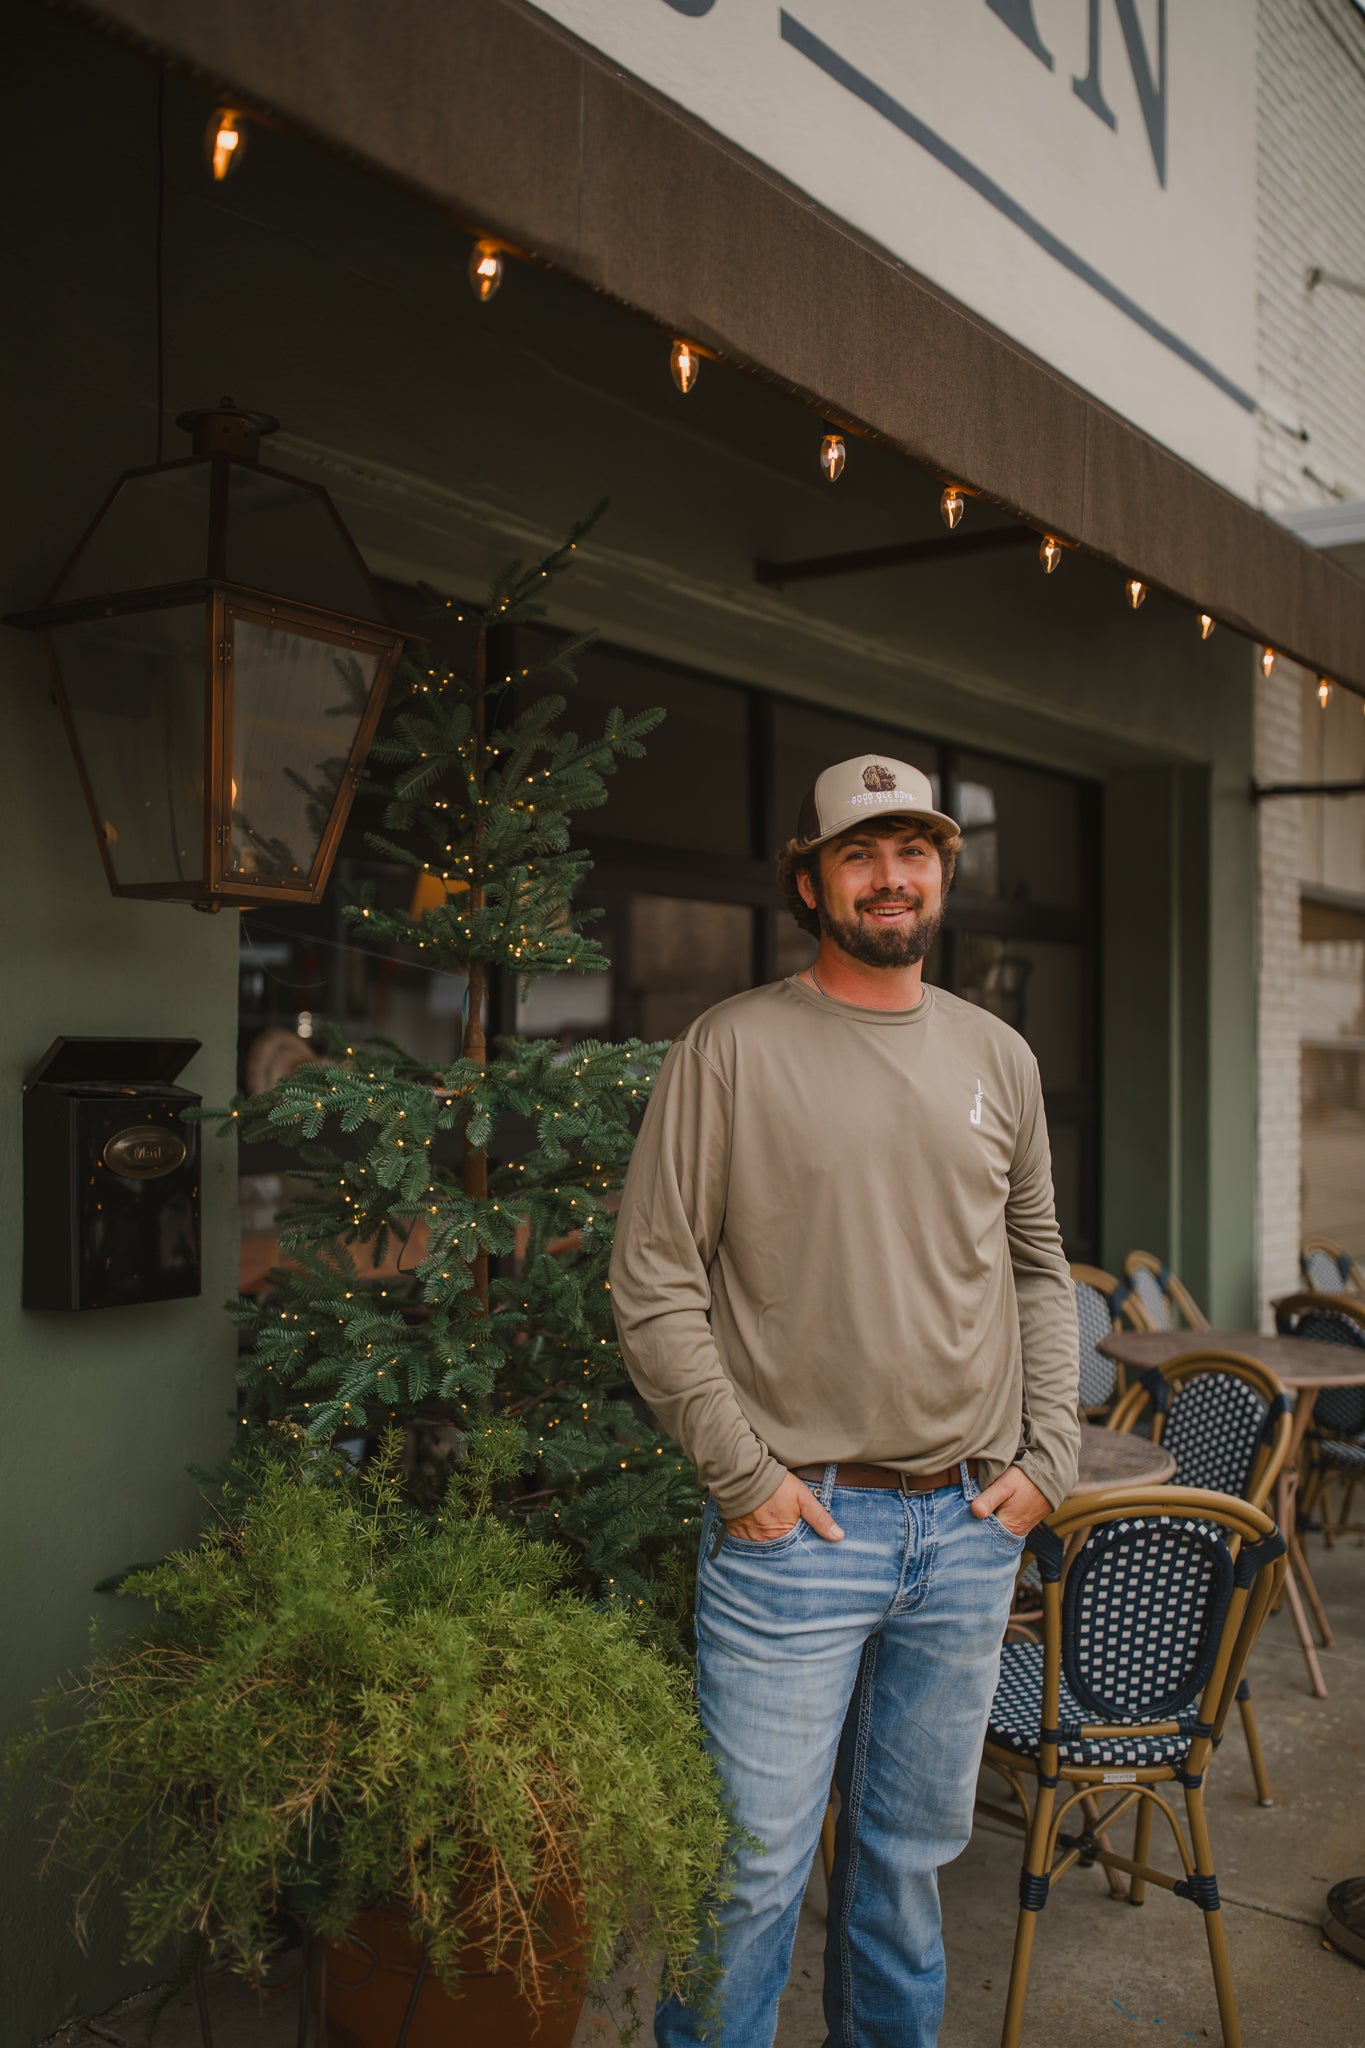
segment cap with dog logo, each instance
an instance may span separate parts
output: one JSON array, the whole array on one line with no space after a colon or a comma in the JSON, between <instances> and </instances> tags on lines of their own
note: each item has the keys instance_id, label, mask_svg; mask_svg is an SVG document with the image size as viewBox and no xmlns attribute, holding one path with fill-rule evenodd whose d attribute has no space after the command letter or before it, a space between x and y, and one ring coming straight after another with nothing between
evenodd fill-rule
<instances>
[{"instance_id":1,"label":"cap with dog logo","mask_svg":"<svg viewBox=\"0 0 1365 2048\"><path fill-rule=\"evenodd\" d=\"M956 833L957 822L934 806L933 787L928 777L913 765L883 756L863 755L826 767L802 801L797 824L797 839L805 845L821 844L853 828L886 818L905 817L933 823Z\"/></svg>"}]
</instances>

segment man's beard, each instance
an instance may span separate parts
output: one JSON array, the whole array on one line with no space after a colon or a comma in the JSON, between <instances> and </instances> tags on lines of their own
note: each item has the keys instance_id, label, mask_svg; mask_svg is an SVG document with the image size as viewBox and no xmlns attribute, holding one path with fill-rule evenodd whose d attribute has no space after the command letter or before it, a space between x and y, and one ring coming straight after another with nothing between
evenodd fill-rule
<instances>
[{"instance_id":1,"label":"man's beard","mask_svg":"<svg viewBox=\"0 0 1365 2048\"><path fill-rule=\"evenodd\" d=\"M864 924L858 917L848 921L836 918L830 912L817 885L817 911L822 932L842 951L861 964L877 968L904 968L922 960L932 947L943 921L943 906L931 913L922 911L911 926L897 925L881 928ZM878 903L905 902L901 898L878 897L868 900L867 908Z\"/></svg>"}]
</instances>

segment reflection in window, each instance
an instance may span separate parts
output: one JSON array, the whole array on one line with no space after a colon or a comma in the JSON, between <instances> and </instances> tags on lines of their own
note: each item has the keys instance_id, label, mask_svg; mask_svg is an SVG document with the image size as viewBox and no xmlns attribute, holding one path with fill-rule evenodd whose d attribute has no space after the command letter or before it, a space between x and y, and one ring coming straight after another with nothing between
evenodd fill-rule
<instances>
[{"instance_id":1,"label":"reflection in window","mask_svg":"<svg viewBox=\"0 0 1365 2048\"><path fill-rule=\"evenodd\" d=\"M964 844L958 857L955 884L962 889L994 896L999 895L999 855L994 792L985 783L964 779L959 782L956 796L957 816Z\"/></svg>"},{"instance_id":2,"label":"reflection in window","mask_svg":"<svg viewBox=\"0 0 1365 2048\"><path fill-rule=\"evenodd\" d=\"M1302 1229L1305 1236L1322 1235L1356 1255L1365 1254L1365 912L1306 900L1302 904L1300 997L1302 1050Z\"/></svg>"},{"instance_id":3,"label":"reflection in window","mask_svg":"<svg viewBox=\"0 0 1365 2048\"><path fill-rule=\"evenodd\" d=\"M977 931L960 932L957 942L957 993L999 1017L1026 1038L1038 1060L1044 1089L1073 1089L1085 1084L1082 1036L1084 952L1080 946L1062 942L1007 938Z\"/></svg>"},{"instance_id":4,"label":"reflection in window","mask_svg":"<svg viewBox=\"0 0 1365 2048\"><path fill-rule=\"evenodd\" d=\"M631 1031L647 1040L674 1039L704 1010L752 985L752 914L748 906L639 895L631 899L628 923L630 944L627 994Z\"/></svg>"},{"instance_id":5,"label":"reflection in window","mask_svg":"<svg viewBox=\"0 0 1365 2048\"><path fill-rule=\"evenodd\" d=\"M1028 902L1060 908L1079 907L1086 870L1082 786L1074 780L1019 764L1002 762L965 752L958 756L957 812L966 839L958 870L961 887L1020 903Z\"/></svg>"},{"instance_id":6,"label":"reflection in window","mask_svg":"<svg viewBox=\"0 0 1365 2048\"><path fill-rule=\"evenodd\" d=\"M584 735L600 734L609 711L620 707L628 716L657 706L665 711L664 721L649 738L642 758L630 761L608 780L606 802L576 821L575 837L588 844L616 840L676 849L744 856L750 851L750 772L747 703L742 690L600 643L578 657L578 683L570 694L566 725ZM526 651L517 658L525 667L560 637L536 630L520 636ZM559 689L558 684L522 689L522 703Z\"/></svg>"}]
</instances>

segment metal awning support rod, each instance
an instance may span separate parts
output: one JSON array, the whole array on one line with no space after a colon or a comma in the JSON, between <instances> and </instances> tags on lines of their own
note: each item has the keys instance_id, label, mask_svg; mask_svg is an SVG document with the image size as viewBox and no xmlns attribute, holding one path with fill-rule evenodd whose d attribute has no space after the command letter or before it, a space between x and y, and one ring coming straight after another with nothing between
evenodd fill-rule
<instances>
[{"instance_id":1,"label":"metal awning support rod","mask_svg":"<svg viewBox=\"0 0 1365 2048\"><path fill-rule=\"evenodd\" d=\"M1365 781L1316 783L1292 783L1273 785L1261 785L1253 781L1251 785L1251 801L1255 803L1276 798L1309 796L1340 797L1365 793Z\"/></svg>"},{"instance_id":2,"label":"metal awning support rod","mask_svg":"<svg viewBox=\"0 0 1365 2048\"><path fill-rule=\"evenodd\" d=\"M755 563L755 581L777 589L789 583L906 566L960 556L994 552L1025 545L1037 545L1041 536L1031 528L1011 526L964 534L946 534L941 537L780 562L759 559Z\"/></svg>"}]
</instances>

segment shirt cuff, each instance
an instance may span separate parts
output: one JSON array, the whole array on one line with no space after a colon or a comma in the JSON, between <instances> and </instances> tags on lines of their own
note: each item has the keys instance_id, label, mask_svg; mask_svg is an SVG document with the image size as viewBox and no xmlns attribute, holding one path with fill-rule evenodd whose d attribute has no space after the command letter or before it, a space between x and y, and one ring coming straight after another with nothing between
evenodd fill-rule
<instances>
[{"instance_id":1,"label":"shirt cuff","mask_svg":"<svg viewBox=\"0 0 1365 2048\"><path fill-rule=\"evenodd\" d=\"M707 1489L723 1522L737 1520L765 1503L776 1491L788 1474L788 1469L775 1459L767 1458L759 1470L733 1486L714 1486Z\"/></svg>"},{"instance_id":2,"label":"shirt cuff","mask_svg":"<svg viewBox=\"0 0 1365 2048\"><path fill-rule=\"evenodd\" d=\"M1036 1446L1024 1451L1016 1461L1018 1467L1047 1498L1050 1510L1056 1510L1068 1496L1077 1476L1075 1457L1063 1460L1050 1457Z\"/></svg>"}]
</instances>

